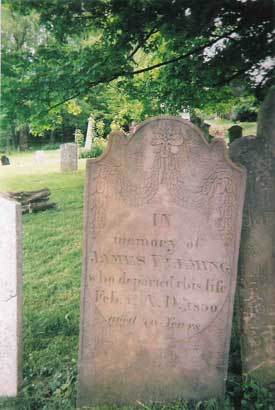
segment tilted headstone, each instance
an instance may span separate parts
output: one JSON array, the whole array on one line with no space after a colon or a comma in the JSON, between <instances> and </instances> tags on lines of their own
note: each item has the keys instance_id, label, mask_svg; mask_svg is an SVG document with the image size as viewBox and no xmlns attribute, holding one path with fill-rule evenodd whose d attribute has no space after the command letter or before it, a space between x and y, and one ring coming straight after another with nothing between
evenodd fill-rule
<instances>
[{"instance_id":1,"label":"tilted headstone","mask_svg":"<svg viewBox=\"0 0 275 410\"><path fill-rule=\"evenodd\" d=\"M77 171L78 167L78 157L77 144L73 143L65 143L67 144L62 144L60 147L61 170L62 172L71 171Z\"/></svg>"},{"instance_id":2,"label":"tilted headstone","mask_svg":"<svg viewBox=\"0 0 275 410\"><path fill-rule=\"evenodd\" d=\"M242 127L237 125L233 125L227 130L228 134L229 142L230 144L235 140L242 137L242 131L243 131Z\"/></svg>"},{"instance_id":3,"label":"tilted headstone","mask_svg":"<svg viewBox=\"0 0 275 410\"><path fill-rule=\"evenodd\" d=\"M94 120L91 114L88 120L88 125L86 137L85 142L85 151L90 151L92 148L92 144L94 129Z\"/></svg>"},{"instance_id":4,"label":"tilted headstone","mask_svg":"<svg viewBox=\"0 0 275 410\"><path fill-rule=\"evenodd\" d=\"M79 361L78 404L80 408L97 403L127 403L174 400L178 397L197 399L223 397L227 368L234 294L245 185L245 171L237 167L227 158L223 141L215 140L210 146L199 129L188 121L173 117L159 117L141 123L128 141L121 133L111 133L108 151L101 159L87 160L84 257L82 291L81 335Z\"/></svg>"},{"instance_id":5,"label":"tilted headstone","mask_svg":"<svg viewBox=\"0 0 275 410\"><path fill-rule=\"evenodd\" d=\"M244 372L253 376L261 382L275 385L275 87L266 98L259 114L258 121L257 138L252 139L243 137L230 145L230 154L233 159L247 167L248 176L240 254L239 272L240 274L239 295L242 358Z\"/></svg>"},{"instance_id":6,"label":"tilted headstone","mask_svg":"<svg viewBox=\"0 0 275 410\"><path fill-rule=\"evenodd\" d=\"M21 207L18 203L4 197L0 196L0 397L11 397L16 395L20 386L22 377L21 356L21 336L22 314L22 246Z\"/></svg>"}]
</instances>

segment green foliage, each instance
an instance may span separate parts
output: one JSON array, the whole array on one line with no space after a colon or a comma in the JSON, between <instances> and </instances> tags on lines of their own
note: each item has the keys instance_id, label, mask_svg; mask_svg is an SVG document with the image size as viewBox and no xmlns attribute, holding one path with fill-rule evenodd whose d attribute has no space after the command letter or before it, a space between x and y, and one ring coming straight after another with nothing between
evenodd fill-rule
<instances>
[{"instance_id":1,"label":"green foliage","mask_svg":"<svg viewBox=\"0 0 275 410\"><path fill-rule=\"evenodd\" d=\"M77 103L76 99L72 99L66 103L68 112L71 114L73 114L75 116L79 115L82 111L82 110L81 106Z\"/></svg>"},{"instance_id":2,"label":"green foliage","mask_svg":"<svg viewBox=\"0 0 275 410\"><path fill-rule=\"evenodd\" d=\"M74 139L76 144L80 147L82 147L84 144L84 139L85 141L84 135L80 129L76 129L74 135Z\"/></svg>"},{"instance_id":3,"label":"green foliage","mask_svg":"<svg viewBox=\"0 0 275 410\"><path fill-rule=\"evenodd\" d=\"M100 120L95 123L95 127L96 135L100 138L102 138L104 136L105 126L104 121Z\"/></svg>"},{"instance_id":4,"label":"green foliage","mask_svg":"<svg viewBox=\"0 0 275 410\"><path fill-rule=\"evenodd\" d=\"M257 119L257 114L259 109L259 105L255 99L251 96L245 96L247 97L242 97L234 109L233 118L231 118L235 121L250 122L256 121Z\"/></svg>"},{"instance_id":5,"label":"green foliage","mask_svg":"<svg viewBox=\"0 0 275 410\"><path fill-rule=\"evenodd\" d=\"M56 150L60 148L60 144L58 143L53 143L51 144L46 144L41 146L40 149L45 151Z\"/></svg>"},{"instance_id":6,"label":"green foliage","mask_svg":"<svg viewBox=\"0 0 275 410\"><path fill-rule=\"evenodd\" d=\"M275 398L272 394L268 389L261 385L251 378L248 378L245 382L243 386L243 398L241 401L242 406L242 410L275 410Z\"/></svg>"},{"instance_id":7,"label":"green foliage","mask_svg":"<svg viewBox=\"0 0 275 410\"><path fill-rule=\"evenodd\" d=\"M99 156L105 151L107 144L107 140L103 138L95 137L93 140L92 145L92 149L89 151L82 151L80 154L80 158L94 158Z\"/></svg>"},{"instance_id":8,"label":"green foliage","mask_svg":"<svg viewBox=\"0 0 275 410\"><path fill-rule=\"evenodd\" d=\"M151 0L121 3L116 0L85 0L78 3L74 0L61 1L55 0L34 1L30 0L4 0L2 69L3 77L3 111L5 119L2 126L10 131L1 133L2 140L7 141L8 134L16 142L16 130L28 124L32 134L43 135L52 129L58 134L70 132L76 128L84 129L91 110L96 121L105 121L104 137L110 130L110 124L114 121L127 131L132 121L138 122L149 116L167 113L178 114L184 108L207 108L213 112L218 103L235 103L237 99L231 84L244 84L251 94L255 89L259 96L271 83L273 70L271 63L263 68L257 85L250 74L261 70L261 63L272 55L272 0L207 2L180 0L171 2Z\"/></svg>"}]
</instances>

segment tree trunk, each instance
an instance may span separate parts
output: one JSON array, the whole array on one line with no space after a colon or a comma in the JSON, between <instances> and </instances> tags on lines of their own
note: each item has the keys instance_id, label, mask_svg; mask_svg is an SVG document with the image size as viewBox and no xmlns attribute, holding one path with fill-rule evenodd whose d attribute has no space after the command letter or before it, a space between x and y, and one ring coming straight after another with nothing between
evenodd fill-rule
<instances>
[{"instance_id":1,"label":"tree trunk","mask_svg":"<svg viewBox=\"0 0 275 410\"><path fill-rule=\"evenodd\" d=\"M53 129L50 133L50 144L54 144L55 142L55 135Z\"/></svg>"},{"instance_id":2,"label":"tree trunk","mask_svg":"<svg viewBox=\"0 0 275 410\"><path fill-rule=\"evenodd\" d=\"M24 151L28 149L28 136L29 130L27 125L24 125L22 129L20 130L19 135L19 147L20 151Z\"/></svg>"}]
</instances>

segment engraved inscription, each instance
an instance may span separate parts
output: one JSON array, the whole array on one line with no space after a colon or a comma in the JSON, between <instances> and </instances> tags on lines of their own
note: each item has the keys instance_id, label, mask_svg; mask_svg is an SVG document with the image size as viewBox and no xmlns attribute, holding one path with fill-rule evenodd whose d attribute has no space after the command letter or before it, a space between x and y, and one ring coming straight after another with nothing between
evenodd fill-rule
<instances>
[{"instance_id":1,"label":"engraved inscription","mask_svg":"<svg viewBox=\"0 0 275 410\"><path fill-rule=\"evenodd\" d=\"M170 226L170 223L171 215L169 215L164 213L162 214L153 214L153 225L156 226L165 225Z\"/></svg>"},{"instance_id":2,"label":"engraved inscription","mask_svg":"<svg viewBox=\"0 0 275 410\"><path fill-rule=\"evenodd\" d=\"M137 396L140 401L171 400L177 397L196 398L198 391L204 391L204 397L222 397L227 363L236 276L236 267L244 189L244 173L225 159L223 142L207 144L198 130L189 123L179 119L165 117L145 122L128 141L121 134L111 137L109 152L102 159L89 161L87 170L85 236L85 253L82 296L82 321L80 349L78 407L115 401L130 403Z\"/></svg>"}]
</instances>

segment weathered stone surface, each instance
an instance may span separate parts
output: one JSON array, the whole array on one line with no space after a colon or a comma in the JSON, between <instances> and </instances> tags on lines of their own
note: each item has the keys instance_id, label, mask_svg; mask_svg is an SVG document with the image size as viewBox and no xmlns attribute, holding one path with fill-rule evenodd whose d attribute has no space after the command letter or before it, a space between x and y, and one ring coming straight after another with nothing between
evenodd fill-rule
<instances>
[{"instance_id":1,"label":"weathered stone surface","mask_svg":"<svg viewBox=\"0 0 275 410\"><path fill-rule=\"evenodd\" d=\"M78 167L78 161L77 144L73 143L65 143L67 144L63 144L60 146L61 166L61 170L62 172L73 171L77 171Z\"/></svg>"},{"instance_id":2,"label":"weathered stone surface","mask_svg":"<svg viewBox=\"0 0 275 410\"><path fill-rule=\"evenodd\" d=\"M234 125L228 129L228 136L230 145L234 140L235 140L242 137L242 131L243 131L242 127L237 125Z\"/></svg>"},{"instance_id":3,"label":"weathered stone surface","mask_svg":"<svg viewBox=\"0 0 275 410\"><path fill-rule=\"evenodd\" d=\"M249 373L262 382L275 385L275 87L267 97L259 114L258 121L257 138L251 139L243 137L230 145L230 155L236 161L244 165L248 171L247 189L246 194L240 255L239 271L240 275L239 294L242 357L244 373Z\"/></svg>"},{"instance_id":4,"label":"weathered stone surface","mask_svg":"<svg viewBox=\"0 0 275 410\"><path fill-rule=\"evenodd\" d=\"M171 400L180 397L197 399L223 396L226 375L238 252L245 184L245 171L237 167L226 158L223 141L215 140L210 146L205 140L201 131L188 121L173 117L158 117L142 123L128 141L122 134L111 133L108 151L101 158L88 161L85 206L85 229L78 397L79 407L96 403L128 403Z\"/></svg>"},{"instance_id":5,"label":"weathered stone surface","mask_svg":"<svg viewBox=\"0 0 275 410\"><path fill-rule=\"evenodd\" d=\"M22 284L22 257L21 250L22 246L21 239L21 212L20 205L16 202L0 196L0 297L0 397L6 397L15 396L21 383L21 338L22 294L21 290Z\"/></svg>"},{"instance_id":6,"label":"weathered stone surface","mask_svg":"<svg viewBox=\"0 0 275 410\"><path fill-rule=\"evenodd\" d=\"M94 132L94 124L95 122L92 116L91 114L88 120L88 124L86 137L85 142L85 151L90 151L92 147L93 136Z\"/></svg>"}]
</instances>

